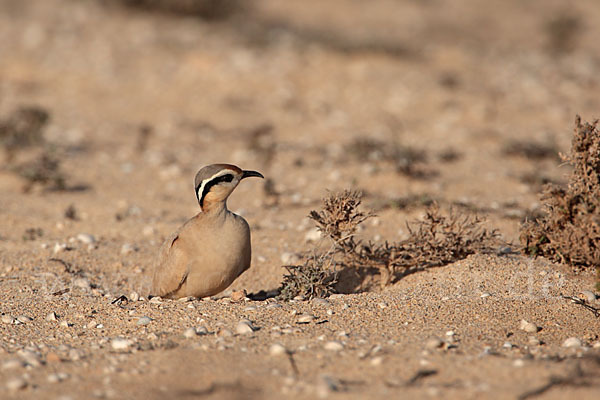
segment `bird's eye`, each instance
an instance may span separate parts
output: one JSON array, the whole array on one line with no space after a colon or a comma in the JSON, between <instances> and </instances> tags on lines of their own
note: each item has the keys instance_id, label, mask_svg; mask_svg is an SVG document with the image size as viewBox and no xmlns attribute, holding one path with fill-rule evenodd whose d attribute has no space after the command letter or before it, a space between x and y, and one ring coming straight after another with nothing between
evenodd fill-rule
<instances>
[{"instance_id":1,"label":"bird's eye","mask_svg":"<svg viewBox=\"0 0 600 400\"><path fill-rule=\"evenodd\" d=\"M214 180L217 185L217 183L226 182L232 182L233 178L233 175L231 174L226 174L224 175L219 177Z\"/></svg>"}]
</instances>

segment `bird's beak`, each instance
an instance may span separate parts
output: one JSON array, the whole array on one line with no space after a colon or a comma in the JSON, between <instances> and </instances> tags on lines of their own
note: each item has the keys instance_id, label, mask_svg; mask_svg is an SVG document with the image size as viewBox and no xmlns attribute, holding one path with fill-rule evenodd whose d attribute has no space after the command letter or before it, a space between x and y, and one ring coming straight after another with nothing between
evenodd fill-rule
<instances>
[{"instance_id":1,"label":"bird's beak","mask_svg":"<svg viewBox=\"0 0 600 400\"><path fill-rule=\"evenodd\" d=\"M242 172L242 176L241 179L247 178L250 177L259 177L264 179L264 176L260 173L256 171L251 171L245 170Z\"/></svg>"}]
</instances>

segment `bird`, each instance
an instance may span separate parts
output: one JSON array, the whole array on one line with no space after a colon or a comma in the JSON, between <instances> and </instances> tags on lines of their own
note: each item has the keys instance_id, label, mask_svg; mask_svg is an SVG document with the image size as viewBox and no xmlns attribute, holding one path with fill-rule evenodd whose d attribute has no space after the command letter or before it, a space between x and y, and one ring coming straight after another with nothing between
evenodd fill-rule
<instances>
[{"instance_id":1,"label":"bird","mask_svg":"<svg viewBox=\"0 0 600 400\"><path fill-rule=\"evenodd\" d=\"M249 225L243 217L228 210L226 201L242 179L250 177L265 178L258 171L244 170L232 164L212 164L199 169L194 180L196 196L201 211L188 220L177 230L168 237L162 245L153 272L150 296L175 299L185 297L203 298L213 296L221 292L231 285L233 281L249 268L251 263L251 237Z\"/></svg>"}]
</instances>

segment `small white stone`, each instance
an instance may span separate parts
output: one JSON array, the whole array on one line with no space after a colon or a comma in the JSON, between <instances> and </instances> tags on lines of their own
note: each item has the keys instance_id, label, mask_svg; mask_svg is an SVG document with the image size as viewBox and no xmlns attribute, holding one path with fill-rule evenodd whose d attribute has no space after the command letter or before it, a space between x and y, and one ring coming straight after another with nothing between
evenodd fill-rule
<instances>
[{"instance_id":1,"label":"small white stone","mask_svg":"<svg viewBox=\"0 0 600 400\"><path fill-rule=\"evenodd\" d=\"M582 343L580 339L575 337L569 337L571 338L567 338L562 344L562 347L573 348L577 348L582 346Z\"/></svg>"},{"instance_id":2,"label":"small white stone","mask_svg":"<svg viewBox=\"0 0 600 400\"><path fill-rule=\"evenodd\" d=\"M150 303L157 304L161 304L162 302L162 298L159 296L155 296L157 297L152 297L149 301Z\"/></svg>"},{"instance_id":3,"label":"small white stone","mask_svg":"<svg viewBox=\"0 0 600 400\"><path fill-rule=\"evenodd\" d=\"M8 324L12 324L16 321L15 320L12 316L8 315L2 315L1 318L0 318L3 323Z\"/></svg>"},{"instance_id":4,"label":"small white stone","mask_svg":"<svg viewBox=\"0 0 600 400\"><path fill-rule=\"evenodd\" d=\"M66 320L62 320L59 325L62 327L68 328L69 327L73 325L69 323Z\"/></svg>"},{"instance_id":5,"label":"small white stone","mask_svg":"<svg viewBox=\"0 0 600 400\"><path fill-rule=\"evenodd\" d=\"M138 293L134 291L130 293L129 299L134 302L138 301L140 297Z\"/></svg>"},{"instance_id":6,"label":"small white stone","mask_svg":"<svg viewBox=\"0 0 600 400\"><path fill-rule=\"evenodd\" d=\"M183 336L188 339L190 339L196 337L197 335L195 328L191 327L189 328L188 328L183 332Z\"/></svg>"},{"instance_id":7,"label":"small white stone","mask_svg":"<svg viewBox=\"0 0 600 400\"><path fill-rule=\"evenodd\" d=\"M113 339L112 338L111 345L112 349L117 351L121 351L126 350L132 345L132 341L128 339L118 337Z\"/></svg>"},{"instance_id":8,"label":"small white stone","mask_svg":"<svg viewBox=\"0 0 600 400\"><path fill-rule=\"evenodd\" d=\"M442 347L442 346L444 343L441 339L437 338L431 338L426 341L425 346L426 349L433 350Z\"/></svg>"},{"instance_id":9,"label":"small white stone","mask_svg":"<svg viewBox=\"0 0 600 400\"><path fill-rule=\"evenodd\" d=\"M135 248L132 244L126 243L122 245L121 250L121 254L124 255L129 254L137 250Z\"/></svg>"},{"instance_id":10,"label":"small white stone","mask_svg":"<svg viewBox=\"0 0 600 400\"><path fill-rule=\"evenodd\" d=\"M69 376L68 374L59 372L60 373L53 373L48 375L47 377L47 381L50 383L58 383L63 381L67 379Z\"/></svg>"},{"instance_id":11,"label":"small white stone","mask_svg":"<svg viewBox=\"0 0 600 400\"><path fill-rule=\"evenodd\" d=\"M32 367L38 367L42 364L41 355L38 353L33 351L25 350L19 350L17 354L18 354L21 359L28 365Z\"/></svg>"},{"instance_id":12,"label":"small white stone","mask_svg":"<svg viewBox=\"0 0 600 400\"><path fill-rule=\"evenodd\" d=\"M315 318L313 315L309 314L301 314L298 318L298 323L305 324L307 324L315 320Z\"/></svg>"},{"instance_id":13,"label":"small white stone","mask_svg":"<svg viewBox=\"0 0 600 400\"><path fill-rule=\"evenodd\" d=\"M67 249L67 245L64 243L55 243L53 250L53 254L57 254L66 250Z\"/></svg>"},{"instance_id":14,"label":"small white stone","mask_svg":"<svg viewBox=\"0 0 600 400\"><path fill-rule=\"evenodd\" d=\"M18 321L23 324L24 324L33 320L31 317L24 315L20 315L15 319Z\"/></svg>"},{"instance_id":15,"label":"small white stone","mask_svg":"<svg viewBox=\"0 0 600 400\"><path fill-rule=\"evenodd\" d=\"M204 327L203 325L201 326L197 326L195 329L196 334L199 335L204 335L208 334L208 330L205 325Z\"/></svg>"},{"instance_id":16,"label":"small white stone","mask_svg":"<svg viewBox=\"0 0 600 400\"><path fill-rule=\"evenodd\" d=\"M304 241L307 243L317 242L322 238L321 231L317 228L313 228L306 233L304 237Z\"/></svg>"},{"instance_id":17,"label":"small white stone","mask_svg":"<svg viewBox=\"0 0 600 400\"><path fill-rule=\"evenodd\" d=\"M278 356L283 355L287 353L287 349L282 345L278 343L275 343L271 345L269 349L269 352L271 356Z\"/></svg>"},{"instance_id":18,"label":"small white stone","mask_svg":"<svg viewBox=\"0 0 600 400\"><path fill-rule=\"evenodd\" d=\"M388 307L388 304L384 302L380 302L379 304L378 302L378 306L380 309L384 309Z\"/></svg>"},{"instance_id":19,"label":"small white stone","mask_svg":"<svg viewBox=\"0 0 600 400\"><path fill-rule=\"evenodd\" d=\"M145 326L151 323L152 319L151 318L146 316L142 316L137 320L136 324L140 326Z\"/></svg>"},{"instance_id":20,"label":"small white stone","mask_svg":"<svg viewBox=\"0 0 600 400\"><path fill-rule=\"evenodd\" d=\"M236 333L241 335L248 334L249 334L255 331L250 321L246 320L241 320L236 326Z\"/></svg>"},{"instance_id":21,"label":"small white stone","mask_svg":"<svg viewBox=\"0 0 600 400\"><path fill-rule=\"evenodd\" d=\"M344 345L341 342L337 341L329 341L324 345L324 349L329 351L338 352L344 349Z\"/></svg>"},{"instance_id":22,"label":"small white stone","mask_svg":"<svg viewBox=\"0 0 600 400\"><path fill-rule=\"evenodd\" d=\"M95 237L93 235L86 233L81 233L76 236L77 240L85 244L94 244L96 241Z\"/></svg>"},{"instance_id":23,"label":"small white stone","mask_svg":"<svg viewBox=\"0 0 600 400\"><path fill-rule=\"evenodd\" d=\"M57 321L58 317L56 313L53 311L46 316L46 321Z\"/></svg>"},{"instance_id":24,"label":"small white stone","mask_svg":"<svg viewBox=\"0 0 600 400\"><path fill-rule=\"evenodd\" d=\"M455 332L451 330L448 331L444 334L449 337L455 336Z\"/></svg>"},{"instance_id":25,"label":"small white stone","mask_svg":"<svg viewBox=\"0 0 600 400\"><path fill-rule=\"evenodd\" d=\"M152 226L148 225L143 228L142 232L144 236L150 236L154 234L155 233L155 229Z\"/></svg>"},{"instance_id":26,"label":"small white stone","mask_svg":"<svg viewBox=\"0 0 600 400\"><path fill-rule=\"evenodd\" d=\"M89 280L85 278L79 277L81 278L77 278L72 281L73 286L81 289L86 290L90 289L91 286Z\"/></svg>"},{"instance_id":27,"label":"small white stone","mask_svg":"<svg viewBox=\"0 0 600 400\"><path fill-rule=\"evenodd\" d=\"M597 299L597 297L595 293L589 290L582 290L580 293L587 302L592 303Z\"/></svg>"},{"instance_id":28,"label":"small white stone","mask_svg":"<svg viewBox=\"0 0 600 400\"><path fill-rule=\"evenodd\" d=\"M15 359L11 359L6 361L2 364L2 370L8 370L13 369L20 368L24 366L24 364L21 360Z\"/></svg>"},{"instance_id":29,"label":"small white stone","mask_svg":"<svg viewBox=\"0 0 600 400\"><path fill-rule=\"evenodd\" d=\"M382 364L383 362L383 357L379 356L378 356L371 359L370 364L373 366L378 366Z\"/></svg>"},{"instance_id":30,"label":"small white stone","mask_svg":"<svg viewBox=\"0 0 600 400\"><path fill-rule=\"evenodd\" d=\"M513 361L513 366L519 368L524 366L525 364L524 360L522 359L517 359Z\"/></svg>"},{"instance_id":31,"label":"small white stone","mask_svg":"<svg viewBox=\"0 0 600 400\"><path fill-rule=\"evenodd\" d=\"M10 391L14 391L21 390L27 387L27 383L24 379L20 378L15 378L8 380L6 383L6 388Z\"/></svg>"},{"instance_id":32,"label":"small white stone","mask_svg":"<svg viewBox=\"0 0 600 400\"><path fill-rule=\"evenodd\" d=\"M524 331L528 333L534 333L538 332L538 327L534 324L523 319L520 322L519 329Z\"/></svg>"}]
</instances>

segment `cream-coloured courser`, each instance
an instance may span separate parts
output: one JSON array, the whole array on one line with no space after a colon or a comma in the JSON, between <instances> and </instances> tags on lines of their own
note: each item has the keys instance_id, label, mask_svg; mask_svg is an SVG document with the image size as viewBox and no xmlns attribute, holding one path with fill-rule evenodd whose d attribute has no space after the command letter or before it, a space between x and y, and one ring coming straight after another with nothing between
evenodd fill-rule
<instances>
[{"instance_id":1,"label":"cream-coloured courser","mask_svg":"<svg viewBox=\"0 0 600 400\"><path fill-rule=\"evenodd\" d=\"M201 211L194 217L190 219L167 239L161 247L153 275L151 295L169 298L179 298L189 296L201 298L214 295L224 290L239 276L250 267L251 257L251 245L250 228L245 219L227 209L226 200L242 179L249 177L265 177L257 171L244 171L236 166L228 164L213 164L200 169L195 178L195 186L196 194Z\"/></svg>"}]
</instances>

